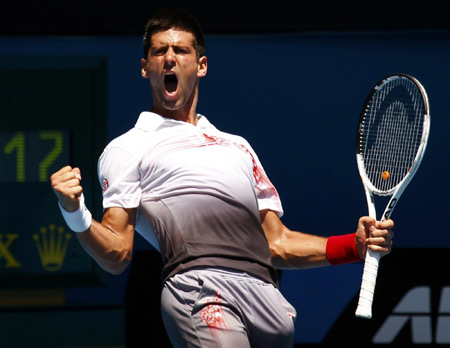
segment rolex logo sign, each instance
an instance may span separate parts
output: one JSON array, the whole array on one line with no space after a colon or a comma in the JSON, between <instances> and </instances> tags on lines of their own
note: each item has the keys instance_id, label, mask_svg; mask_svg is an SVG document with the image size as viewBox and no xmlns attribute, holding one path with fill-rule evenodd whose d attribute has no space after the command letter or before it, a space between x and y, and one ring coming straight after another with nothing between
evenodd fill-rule
<instances>
[{"instance_id":1,"label":"rolex logo sign","mask_svg":"<svg viewBox=\"0 0 450 348\"><path fill-rule=\"evenodd\" d=\"M71 238L71 233L65 233L65 229L60 226L57 227L52 224L47 227L42 227L39 234L34 234L33 238L38 249L41 262L43 268L48 271L57 271L61 269L63 265L68 245Z\"/></svg>"}]
</instances>

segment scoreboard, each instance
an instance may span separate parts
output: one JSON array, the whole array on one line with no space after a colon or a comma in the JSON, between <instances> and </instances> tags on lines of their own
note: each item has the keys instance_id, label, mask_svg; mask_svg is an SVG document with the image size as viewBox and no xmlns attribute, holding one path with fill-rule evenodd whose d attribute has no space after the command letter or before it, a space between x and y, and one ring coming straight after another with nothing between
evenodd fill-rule
<instances>
[{"instance_id":1,"label":"scoreboard","mask_svg":"<svg viewBox=\"0 0 450 348\"><path fill-rule=\"evenodd\" d=\"M85 252L74 234L66 225L60 213L56 197L51 188L49 178L52 173L67 165L81 167L86 203L96 218L101 214L101 193L96 174L97 159L106 143L106 59L101 57L81 56L19 56L0 58L0 257L0 289L10 289L50 287L60 288L99 285L103 283L105 274Z\"/></svg>"},{"instance_id":2,"label":"scoreboard","mask_svg":"<svg viewBox=\"0 0 450 348\"><path fill-rule=\"evenodd\" d=\"M70 137L68 130L35 130L29 131L18 130L14 131L0 131L0 143L2 146L2 151L0 154L0 183L25 183L48 182L50 168L66 166L70 161L69 151Z\"/></svg>"}]
</instances>

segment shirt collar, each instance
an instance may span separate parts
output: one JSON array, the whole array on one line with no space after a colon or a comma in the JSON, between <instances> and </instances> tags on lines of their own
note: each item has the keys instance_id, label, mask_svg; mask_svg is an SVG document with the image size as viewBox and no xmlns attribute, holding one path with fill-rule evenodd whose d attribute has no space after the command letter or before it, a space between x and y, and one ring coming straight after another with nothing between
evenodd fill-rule
<instances>
[{"instance_id":1,"label":"shirt collar","mask_svg":"<svg viewBox=\"0 0 450 348\"><path fill-rule=\"evenodd\" d=\"M176 123L182 122L170 119L165 118L155 113L146 111L141 113L135 125L135 127L143 130L148 132L153 131L160 127L164 122L178 122ZM199 130L203 131L210 130L215 128L204 115L198 114L198 121L196 126Z\"/></svg>"},{"instance_id":2,"label":"shirt collar","mask_svg":"<svg viewBox=\"0 0 450 348\"><path fill-rule=\"evenodd\" d=\"M217 128L212 124L210 122L206 117L200 114L198 114L198 121L196 126L202 131L212 130Z\"/></svg>"},{"instance_id":3,"label":"shirt collar","mask_svg":"<svg viewBox=\"0 0 450 348\"><path fill-rule=\"evenodd\" d=\"M159 115L151 112L142 112L139 117L135 125L135 127L143 130L148 132L156 130L161 124L165 122L165 119Z\"/></svg>"}]
</instances>

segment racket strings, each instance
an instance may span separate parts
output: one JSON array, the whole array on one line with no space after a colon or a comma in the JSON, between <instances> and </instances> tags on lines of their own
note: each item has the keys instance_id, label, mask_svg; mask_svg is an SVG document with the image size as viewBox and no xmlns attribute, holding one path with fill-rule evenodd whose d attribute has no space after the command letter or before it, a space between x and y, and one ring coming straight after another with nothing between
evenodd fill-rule
<instances>
[{"instance_id":1,"label":"racket strings","mask_svg":"<svg viewBox=\"0 0 450 348\"><path fill-rule=\"evenodd\" d=\"M420 145L423 128L423 103L421 94L414 83L404 78L398 78L390 81L381 86L374 94L371 101L368 105L360 133L360 151L363 156L366 174L373 185L378 190L384 192L391 190L397 186L408 173L414 163L417 151Z\"/></svg>"}]
</instances>

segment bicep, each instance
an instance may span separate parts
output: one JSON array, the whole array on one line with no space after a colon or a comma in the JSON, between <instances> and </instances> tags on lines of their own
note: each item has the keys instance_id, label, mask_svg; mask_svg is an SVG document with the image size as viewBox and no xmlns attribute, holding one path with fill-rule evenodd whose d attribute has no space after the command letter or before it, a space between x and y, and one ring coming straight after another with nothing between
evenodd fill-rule
<instances>
[{"instance_id":1,"label":"bicep","mask_svg":"<svg viewBox=\"0 0 450 348\"><path fill-rule=\"evenodd\" d=\"M101 222L93 221L89 229L82 233L78 233L77 236L82 246L104 269L114 274L118 274L122 272L131 261L134 238L134 229L136 218L137 208L108 208L105 212Z\"/></svg>"},{"instance_id":2,"label":"bicep","mask_svg":"<svg viewBox=\"0 0 450 348\"><path fill-rule=\"evenodd\" d=\"M278 216L274 211L270 210L260 210L261 220L261 224L263 228L266 237L270 247L271 243L276 243L278 240L283 238L284 230L286 228L281 221Z\"/></svg>"},{"instance_id":3,"label":"bicep","mask_svg":"<svg viewBox=\"0 0 450 348\"><path fill-rule=\"evenodd\" d=\"M277 268L289 268L293 267L289 263L287 259L286 250L286 242L289 235L289 231L286 226L282 223L278 216L274 211L268 210L260 210L261 218L261 222L269 247L271 253L273 266Z\"/></svg>"},{"instance_id":4,"label":"bicep","mask_svg":"<svg viewBox=\"0 0 450 348\"><path fill-rule=\"evenodd\" d=\"M112 208L107 208L103 216L101 224L110 231L114 234L124 237L133 232L136 222L137 208L132 208L110 207Z\"/></svg>"}]
</instances>

